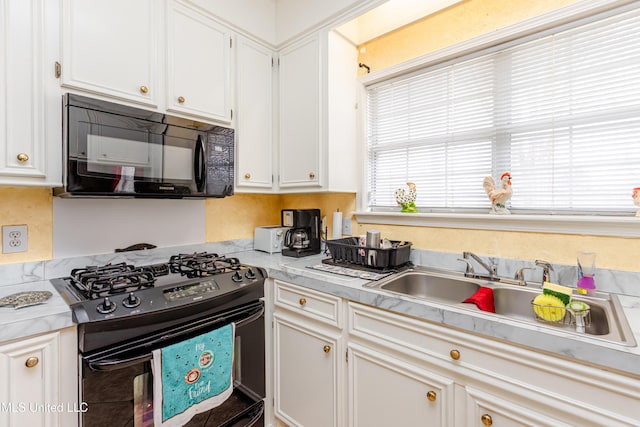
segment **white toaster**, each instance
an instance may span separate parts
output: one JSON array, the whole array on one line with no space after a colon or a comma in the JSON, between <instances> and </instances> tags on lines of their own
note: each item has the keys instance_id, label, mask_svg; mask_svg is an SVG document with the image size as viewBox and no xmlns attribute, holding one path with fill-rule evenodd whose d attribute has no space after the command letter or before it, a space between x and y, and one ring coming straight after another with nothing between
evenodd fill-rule
<instances>
[{"instance_id":1,"label":"white toaster","mask_svg":"<svg viewBox=\"0 0 640 427\"><path fill-rule=\"evenodd\" d=\"M281 252L282 250L284 236L286 232L290 227L286 227L278 225L273 226L266 226L256 227L254 233L254 249L272 254Z\"/></svg>"}]
</instances>

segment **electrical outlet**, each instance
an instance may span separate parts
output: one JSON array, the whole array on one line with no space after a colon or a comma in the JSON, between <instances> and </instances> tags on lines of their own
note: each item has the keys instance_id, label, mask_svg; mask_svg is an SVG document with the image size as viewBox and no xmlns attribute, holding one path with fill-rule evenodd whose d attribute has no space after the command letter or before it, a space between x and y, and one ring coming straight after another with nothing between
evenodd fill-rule
<instances>
[{"instance_id":1,"label":"electrical outlet","mask_svg":"<svg viewBox=\"0 0 640 427\"><path fill-rule=\"evenodd\" d=\"M350 218L343 218L342 223L342 235L351 236L352 234L352 219Z\"/></svg>"},{"instance_id":2,"label":"electrical outlet","mask_svg":"<svg viewBox=\"0 0 640 427\"><path fill-rule=\"evenodd\" d=\"M7 253L26 252L28 247L27 243L28 235L27 230L27 225L15 225L11 226L2 226L2 252Z\"/></svg>"}]
</instances>

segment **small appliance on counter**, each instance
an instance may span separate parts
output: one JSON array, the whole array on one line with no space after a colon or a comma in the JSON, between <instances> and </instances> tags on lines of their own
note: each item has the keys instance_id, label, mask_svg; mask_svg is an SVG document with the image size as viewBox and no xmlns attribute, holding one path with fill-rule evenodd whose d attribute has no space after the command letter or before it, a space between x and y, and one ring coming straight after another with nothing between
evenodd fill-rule
<instances>
[{"instance_id":1,"label":"small appliance on counter","mask_svg":"<svg viewBox=\"0 0 640 427\"><path fill-rule=\"evenodd\" d=\"M254 249L272 254L281 252L283 247L284 237L287 231L291 228L278 225L274 225L272 226L264 226L256 227L254 233Z\"/></svg>"},{"instance_id":2,"label":"small appliance on counter","mask_svg":"<svg viewBox=\"0 0 640 427\"><path fill-rule=\"evenodd\" d=\"M282 251L283 256L302 257L321 253L321 218L319 209L286 209L281 211L282 226L291 227L285 234Z\"/></svg>"}]
</instances>

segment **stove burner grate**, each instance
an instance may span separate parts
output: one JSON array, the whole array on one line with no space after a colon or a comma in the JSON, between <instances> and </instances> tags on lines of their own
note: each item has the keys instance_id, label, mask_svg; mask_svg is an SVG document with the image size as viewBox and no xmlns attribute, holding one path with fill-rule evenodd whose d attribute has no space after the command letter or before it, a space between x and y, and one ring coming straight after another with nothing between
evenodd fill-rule
<instances>
[{"instance_id":1,"label":"stove burner grate","mask_svg":"<svg viewBox=\"0 0 640 427\"><path fill-rule=\"evenodd\" d=\"M137 267L123 262L115 264L109 264L101 266L88 266L84 268L73 269L70 275L72 284L88 299L94 299L121 293L133 291L144 288L153 287L157 276L165 275L169 273L169 269L166 264L162 264L145 267Z\"/></svg>"},{"instance_id":2,"label":"stove burner grate","mask_svg":"<svg viewBox=\"0 0 640 427\"><path fill-rule=\"evenodd\" d=\"M189 278L202 277L232 271L239 270L241 267L240 261L236 258L223 256L213 253L201 252L203 253L182 254L171 256L169 266L172 273L178 273Z\"/></svg>"}]
</instances>

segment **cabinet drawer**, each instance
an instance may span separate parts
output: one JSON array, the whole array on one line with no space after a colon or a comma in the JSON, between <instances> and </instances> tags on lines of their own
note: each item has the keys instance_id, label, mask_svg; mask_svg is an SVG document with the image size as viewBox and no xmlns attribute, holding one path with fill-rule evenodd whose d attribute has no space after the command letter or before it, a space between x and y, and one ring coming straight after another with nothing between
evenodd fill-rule
<instances>
[{"instance_id":1,"label":"cabinet drawer","mask_svg":"<svg viewBox=\"0 0 640 427\"><path fill-rule=\"evenodd\" d=\"M341 327L342 322L341 317L341 299L309 289L302 287L278 281L275 281L275 304L277 307L284 308L335 327Z\"/></svg>"}]
</instances>

